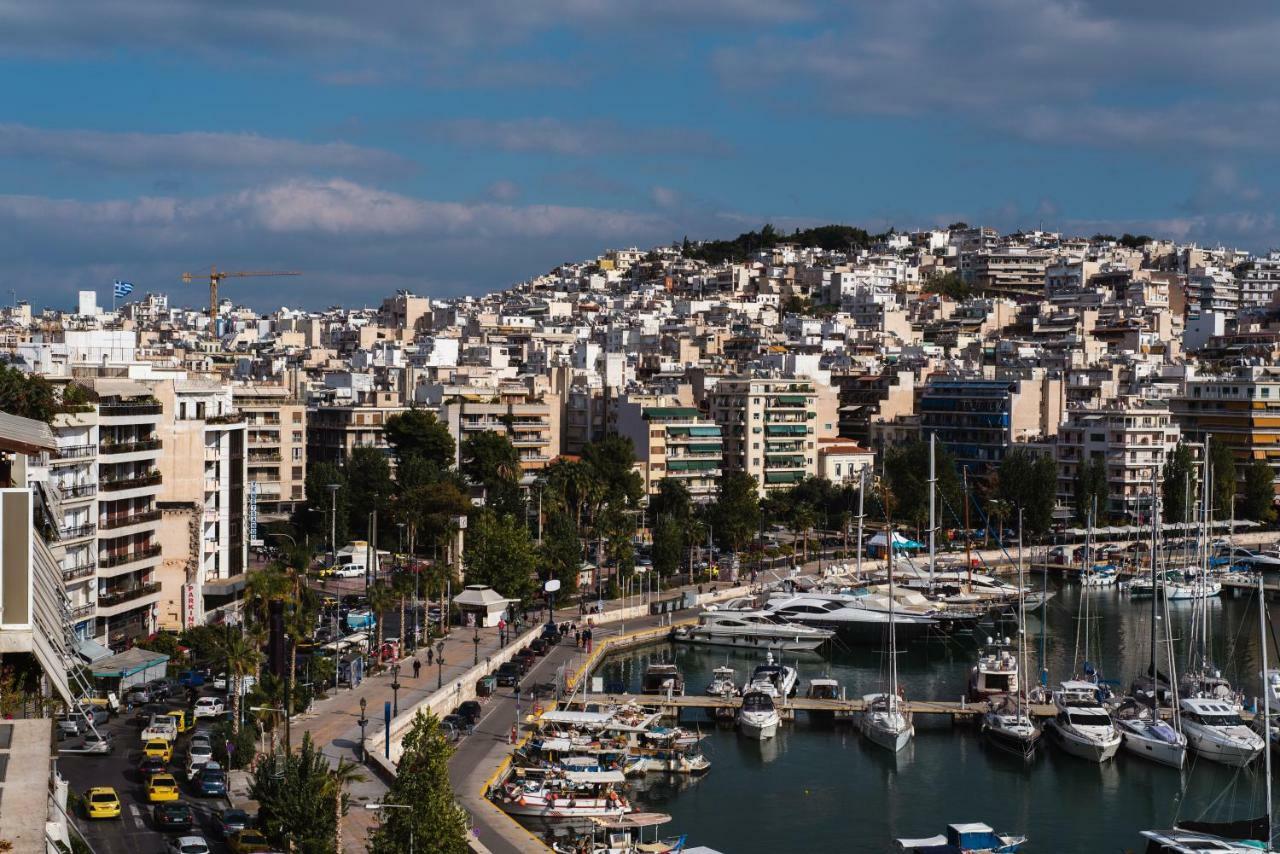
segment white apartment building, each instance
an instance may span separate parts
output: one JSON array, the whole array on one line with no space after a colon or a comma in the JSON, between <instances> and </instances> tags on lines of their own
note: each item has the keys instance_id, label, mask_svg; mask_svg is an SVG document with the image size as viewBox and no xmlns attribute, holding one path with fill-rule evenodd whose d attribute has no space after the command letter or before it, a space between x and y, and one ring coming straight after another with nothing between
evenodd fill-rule
<instances>
[{"instance_id":1,"label":"white apartment building","mask_svg":"<svg viewBox=\"0 0 1280 854\"><path fill-rule=\"evenodd\" d=\"M1244 310L1257 310L1272 307L1280 287L1280 251L1273 250L1264 257L1255 258L1236 266L1233 272L1239 289L1239 309Z\"/></svg>"},{"instance_id":2,"label":"white apartment building","mask_svg":"<svg viewBox=\"0 0 1280 854\"><path fill-rule=\"evenodd\" d=\"M261 522L287 518L305 499L306 435L306 405L285 387L277 385L237 385L232 388L234 408L245 417L247 470L247 501L251 514L256 507L256 518Z\"/></svg>"},{"instance_id":3,"label":"white apartment building","mask_svg":"<svg viewBox=\"0 0 1280 854\"><path fill-rule=\"evenodd\" d=\"M619 402L617 410L617 429L619 434L631 438L635 447L637 464L648 494L657 494L662 479L673 478L681 481L695 501L705 503L714 499L723 463L722 426L703 417L695 407L623 400Z\"/></svg>"},{"instance_id":4,"label":"white apartment building","mask_svg":"<svg viewBox=\"0 0 1280 854\"><path fill-rule=\"evenodd\" d=\"M52 426L57 447L48 452L48 483L57 499L61 516L59 537L62 553L60 564L62 583L67 596L76 637L83 640L100 639L96 617L98 543L99 435L97 406L89 406L82 412L56 414Z\"/></svg>"},{"instance_id":5,"label":"white apartment building","mask_svg":"<svg viewBox=\"0 0 1280 854\"><path fill-rule=\"evenodd\" d=\"M711 419L721 425L724 445L724 469L748 472L757 482L762 495L771 490L784 489L818 472L816 423L818 418L817 392L813 382L803 378L773 378L754 377L721 379L708 394Z\"/></svg>"}]
</instances>

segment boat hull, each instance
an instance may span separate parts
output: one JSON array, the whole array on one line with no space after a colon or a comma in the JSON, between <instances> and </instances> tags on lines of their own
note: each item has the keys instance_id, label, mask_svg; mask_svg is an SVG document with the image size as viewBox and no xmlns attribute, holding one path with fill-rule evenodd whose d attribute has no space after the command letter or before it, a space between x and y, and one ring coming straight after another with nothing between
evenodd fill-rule
<instances>
[{"instance_id":1,"label":"boat hull","mask_svg":"<svg viewBox=\"0 0 1280 854\"><path fill-rule=\"evenodd\" d=\"M773 738L777 735L780 719L776 714L768 717L747 717L739 716L738 721L738 727L743 736L757 740L765 740Z\"/></svg>"},{"instance_id":2,"label":"boat hull","mask_svg":"<svg viewBox=\"0 0 1280 854\"><path fill-rule=\"evenodd\" d=\"M1068 754L1095 763L1102 763L1114 758L1124 740L1118 737L1113 740L1104 742L1091 739L1083 739L1065 730L1054 721L1049 721L1046 725L1054 735L1059 746Z\"/></svg>"},{"instance_id":3,"label":"boat hull","mask_svg":"<svg viewBox=\"0 0 1280 854\"><path fill-rule=\"evenodd\" d=\"M1261 747L1251 744L1225 742L1215 738L1198 733L1188 727L1186 732L1189 745L1199 756L1207 760L1232 767L1243 767L1253 762L1262 752Z\"/></svg>"},{"instance_id":4,"label":"boat hull","mask_svg":"<svg viewBox=\"0 0 1280 854\"><path fill-rule=\"evenodd\" d=\"M861 731L870 742L895 753L899 752L905 748L910 741L914 733L914 727L909 725L900 729L881 726L871 721L865 721Z\"/></svg>"},{"instance_id":5,"label":"boat hull","mask_svg":"<svg viewBox=\"0 0 1280 854\"><path fill-rule=\"evenodd\" d=\"M1165 741L1134 732L1122 727L1123 747L1127 752L1161 765L1180 769L1184 766L1187 747L1185 743Z\"/></svg>"},{"instance_id":6,"label":"boat hull","mask_svg":"<svg viewBox=\"0 0 1280 854\"><path fill-rule=\"evenodd\" d=\"M768 638L756 636L746 637L717 635L690 631L674 635L674 639L679 642L698 645L724 647L748 650L765 650L775 652L811 652L818 649L828 641L824 638Z\"/></svg>"},{"instance_id":7,"label":"boat hull","mask_svg":"<svg viewBox=\"0 0 1280 854\"><path fill-rule=\"evenodd\" d=\"M1039 745L1040 733L1033 730L1030 735L1020 732L1013 732L984 721L981 727L981 734L989 745L995 749L1027 761L1034 759Z\"/></svg>"}]
</instances>

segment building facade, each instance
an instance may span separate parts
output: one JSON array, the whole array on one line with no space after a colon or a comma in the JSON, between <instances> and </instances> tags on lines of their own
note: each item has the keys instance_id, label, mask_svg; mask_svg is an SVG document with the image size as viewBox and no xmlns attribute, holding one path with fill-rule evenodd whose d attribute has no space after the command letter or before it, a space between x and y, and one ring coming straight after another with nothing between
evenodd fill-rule
<instances>
[{"instance_id":1,"label":"building facade","mask_svg":"<svg viewBox=\"0 0 1280 854\"><path fill-rule=\"evenodd\" d=\"M814 382L801 378L752 378L721 379L708 394L710 418L722 427L725 470L746 472L756 480L762 495L769 491L787 488L804 479L817 474L817 396Z\"/></svg>"}]
</instances>

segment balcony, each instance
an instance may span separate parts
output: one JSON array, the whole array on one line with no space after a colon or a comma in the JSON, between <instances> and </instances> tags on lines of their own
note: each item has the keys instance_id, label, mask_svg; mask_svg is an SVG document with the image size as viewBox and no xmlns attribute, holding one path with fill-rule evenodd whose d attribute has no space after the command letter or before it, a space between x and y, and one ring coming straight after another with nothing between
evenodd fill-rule
<instances>
[{"instance_id":1,"label":"balcony","mask_svg":"<svg viewBox=\"0 0 1280 854\"><path fill-rule=\"evenodd\" d=\"M214 462L222 460L223 454L220 447L206 447L204 458L206 462Z\"/></svg>"},{"instance_id":2,"label":"balcony","mask_svg":"<svg viewBox=\"0 0 1280 854\"><path fill-rule=\"evenodd\" d=\"M159 450L161 446L161 440L157 438L127 442L101 442L99 450L101 455L105 456L116 455L121 455L146 451Z\"/></svg>"},{"instance_id":3,"label":"balcony","mask_svg":"<svg viewBox=\"0 0 1280 854\"><path fill-rule=\"evenodd\" d=\"M161 518L161 511L156 509L135 514L110 517L101 520L100 527L104 530L113 530L141 523L157 521Z\"/></svg>"},{"instance_id":4,"label":"balcony","mask_svg":"<svg viewBox=\"0 0 1280 854\"><path fill-rule=\"evenodd\" d=\"M118 403L102 403L99 408L100 415L108 417L123 417L153 415L159 415L162 410L161 404L156 402Z\"/></svg>"},{"instance_id":5,"label":"balcony","mask_svg":"<svg viewBox=\"0 0 1280 854\"><path fill-rule=\"evenodd\" d=\"M157 582L149 582L128 590L115 592L100 592L97 601L98 607L111 607L138 599L151 594L160 593L161 585Z\"/></svg>"},{"instance_id":6,"label":"balcony","mask_svg":"<svg viewBox=\"0 0 1280 854\"><path fill-rule=\"evenodd\" d=\"M70 500L80 498L85 498L95 496L98 490L98 485L91 483L75 484L59 486L58 490L64 500Z\"/></svg>"},{"instance_id":7,"label":"balcony","mask_svg":"<svg viewBox=\"0 0 1280 854\"><path fill-rule=\"evenodd\" d=\"M162 476L158 471L132 478L124 478L100 481L99 489L104 492L113 492L155 485L162 483Z\"/></svg>"},{"instance_id":8,"label":"balcony","mask_svg":"<svg viewBox=\"0 0 1280 854\"><path fill-rule=\"evenodd\" d=\"M91 577L94 573L96 569L96 561L92 561L76 566L62 569L62 578L64 582L68 582L80 579Z\"/></svg>"},{"instance_id":9,"label":"balcony","mask_svg":"<svg viewBox=\"0 0 1280 854\"><path fill-rule=\"evenodd\" d=\"M85 444L83 445L66 446L57 448L49 452L49 458L52 460L63 460L79 458L92 457L96 454L97 450L96 446L91 444Z\"/></svg>"},{"instance_id":10,"label":"balcony","mask_svg":"<svg viewBox=\"0 0 1280 854\"><path fill-rule=\"evenodd\" d=\"M96 525L92 522L84 524L59 528L59 538L62 540L71 540L91 536L96 532Z\"/></svg>"},{"instance_id":11,"label":"balcony","mask_svg":"<svg viewBox=\"0 0 1280 854\"><path fill-rule=\"evenodd\" d=\"M208 416L205 418L206 424L217 425L222 425L242 423L245 419L243 413L232 413L228 414Z\"/></svg>"},{"instance_id":12,"label":"balcony","mask_svg":"<svg viewBox=\"0 0 1280 854\"><path fill-rule=\"evenodd\" d=\"M69 618L73 623L86 618L93 614L96 606L92 601L81 605L71 607L67 610Z\"/></svg>"},{"instance_id":13,"label":"balcony","mask_svg":"<svg viewBox=\"0 0 1280 854\"><path fill-rule=\"evenodd\" d=\"M159 544L153 544L146 547L132 552L100 556L99 565L105 569L114 568L160 556L161 548Z\"/></svg>"},{"instance_id":14,"label":"balcony","mask_svg":"<svg viewBox=\"0 0 1280 854\"><path fill-rule=\"evenodd\" d=\"M282 462L282 456L279 451L264 453L251 451L247 459L248 464L252 465L263 463L278 463Z\"/></svg>"}]
</instances>

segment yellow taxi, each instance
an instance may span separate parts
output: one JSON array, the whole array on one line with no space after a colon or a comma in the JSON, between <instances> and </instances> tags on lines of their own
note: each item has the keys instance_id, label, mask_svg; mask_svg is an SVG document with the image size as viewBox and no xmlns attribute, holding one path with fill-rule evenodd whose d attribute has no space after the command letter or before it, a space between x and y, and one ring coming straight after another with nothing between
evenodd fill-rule
<instances>
[{"instance_id":1,"label":"yellow taxi","mask_svg":"<svg viewBox=\"0 0 1280 854\"><path fill-rule=\"evenodd\" d=\"M177 710L171 710L166 713L174 722L177 733L183 733L187 731L188 727L188 719L186 711L181 709Z\"/></svg>"},{"instance_id":2,"label":"yellow taxi","mask_svg":"<svg viewBox=\"0 0 1280 854\"><path fill-rule=\"evenodd\" d=\"M153 739L146 742L143 749L143 754L147 757L153 757L162 759L166 763L172 762L173 748L171 743L164 739Z\"/></svg>"},{"instance_id":3,"label":"yellow taxi","mask_svg":"<svg viewBox=\"0 0 1280 854\"><path fill-rule=\"evenodd\" d=\"M177 780L170 774L159 774L151 776L147 784L147 793L148 801L152 803L175 801L179 799L179 790Z\"/></svg>"},{"instance_id":4,"label":"yellow taxi","mask_svg":"<svg viewBox=\"0 0 1280 854\"><path fill-rule=\"evenodd\" d=\"M86 794L86 811L89 819L100 819L119 818L121 814L121 802L113 787L93 787Z\"/></svg>"}]
</instances>

